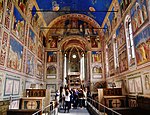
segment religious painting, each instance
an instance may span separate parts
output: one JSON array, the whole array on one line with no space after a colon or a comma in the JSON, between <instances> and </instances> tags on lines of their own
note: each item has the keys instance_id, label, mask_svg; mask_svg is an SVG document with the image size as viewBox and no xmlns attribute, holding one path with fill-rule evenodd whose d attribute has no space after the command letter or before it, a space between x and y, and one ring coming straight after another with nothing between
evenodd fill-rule
<instances>
[{"instance_id":1,"label":"religious painting","mask_svg":"<svg viewBox=\"0 0 150 115\"><path fill-rule=\"evenodd\" d=\"M47 45L46 45L48 49L51 48L57 48L58 36L49 36L49 38L47 42Z\"/></svg>"},{"instance_id":2,"label":"religious painting","mask_svg":"<svg viewBox=\"0 0 150 115\"><path fill-rule=\"evenodd\" d=\"M2 23L3 19L4 10L5 6L5 0L1 0L0 3L0 25Z\"/></svg>"},{"instance_id":3,"label":"religious painting","mask_svg":"<svg viewBox=\"0 0 150 115\"><path fill-rule=\"evenodd\" d=\"M57 71L55 66L52 65L48 67L47 70L47 78L55 79L56 77L56 73Z\"/></svg>"},{"instance_id":4,"label":"religious painting","mask_svg":"<svg viewBox=\"0 0 150 115\"><path fill-rule=\"evenodd\" d=\"M25 34L25 20L24 19L19 12L16 7L14 7L14 11L12 19L12 31L17 37L21 42L24 42Z\"/></svg>"},{"instance_id":5,"label":"religious painting","mask_svg":"<svg viewBox=\"0 0 150 115\"><path fill-rule=\"evenodd\" d=\"M146 91L150 91L150 74L145 74L144 77L144 86Z\"/></svg>"},{"instance_id":6,"label":"religious painting","mask_svg":"<svg viewBox=\"0 0 150 115\"><path fill-rule=\"evenodd\" d=\"M79 63L77 63L71 62L69 68L70 66L70 72L79 72L80 71L80 67Z\"/></svg>"},{"instance_id":7,"label":"religious painting","mask_svg":"<svg viewBox=\"0 0 150 115\"><path fill-rule=\"evenodd\" d=\"M108 58L112 57L113 53L114 53L113 46L113 40L111 39L108 43Z\"/></svg>"},{"instance_id":8,"label":"religious painting","mask_svg":"<svg viewBox=\"0 0 150 115\"><path fill-rule=\"evenodd\" d=\"M20 100L19 99L17 100L13 100L10 102L9 109L19 109L19 104Z\"/></svg>"},{"instance_id":9,"label":"religious painting","mask_svg":"<svg viewBox=\"0 0 150 115\"><path fill-rule=\"evenodd\" d=\"M127 55L126 48L125 50L125 51L120 52L119 55L119 65L120 69L119 67L120 72L122 72L128 70L128 63L127 59L128 61ZM127 47L123 47L125 48Z\"/></svg>"},{"instance_id":10,"label":"religious painting","mask_svg":"<svg viewBox=\"0 0 150 115\"><path fill-rule=\"evenodd\" d=\"M129 91L131 93L142 93L143 92L142 85L141 76L136 76L138 77L130 78L128 79Z\"/></svg>"},{"instance_id":11,"label":"religious painting","mask_svg":"<svg viewBox=\"0 0 150 115\"><path fill-rule=\"evenodd\" d=\"M39 57L42 61L43 57L43 49L42 45L38 40L38 46L37 53L38 59Z\"/></svg>"},{"instance_id":12,"label":"religious painting","mask_svg":"<svg viewBox=\"0 0 150 115\"><path fill-rule=\"evenodd\" d=\"M72 19L70 20L66 20L65 22L65 26L66 30L64 34L68 35L75 34L79 34L78 25L78 19Z\"/></svg>"},{"instance_id":13,"label":"religious painting","mask_svg":"<svg viewBox=\"0 0 150 115\"><path fill-rule=\"evenodd\" d=\"M98 42L96 36L92 36L90 37L91 41L91 47L94 48L98 48Z\"/></svg>"},{"instance_id":14,"label":"religious painting","mask_svg":"<svg viewBox=\"0 0 150 115\"><path fill-rule=\"evenodd\" d=\"M37 77L38 75L40 79L42 79L44 71L43 73L44 70L43 65L40 61L37 61L37 72L36 70Z\"/></svg>"},{"instance_id":15,"label":"religious painting","mask_svg":"<svg viewBox=\"0 0 150 115\"><path fill-rule=\"evenodd\" d=\"M113 76L115 72L115 69L114 66L115 68L114 63L114 59L112 57L109 61L109 72L110 76Z\"/></svg>"},{"instance_id":16,"label":"religious painting","mask_svg":"<svg viewBox=\"0 0 150 115\"><path fill-rule=\"evenodd\" d=\"M47 74L50 75L56 75L56 67L52 65L48 67L47 70Z\"/></svg>"},{"instance_id":17,"label":"religious painting","mask_svg":"<svg viewBox=\"0 0 150 115\"><path fill-rule=\"evenodd\" d=\"M51 91L51 93L55 93L56 91L56 84L46 84L46 89L50 89Z\"/></svg>"},{"instance_id":18,"label":"religious painting","mask_svg":"<svg viewBox=\"0 0 150 115\"><path fill-rule=\"evenodd\" d=\"M28 50L27 55L27 60L26 65L27 63L26 68L26 73L30 75L33 75L34 73L34 63L35 65L34 59L34 55L32 55Z\"/></svg>"},{"instance_id":19,"label":"religious painting","mask_svg":"<svg viewBox=\"0 0 150 115\"><path fill-rule=\"evenodd\" d=\"M37 21L39 17L37 12L36 11L36 7L34 6L33 5L32 12L31 24L33 27L33 28L37 27L38 23Z\"/></svg>"},{"instance_id":20,"label":"religious painting","mask_svg":"<svg viewBox=\"0 0 150 115\"><path fill-rule=\"evenodd\" d=\"M10 26L11 13L12 11L12 2L13 4L12 0L7 0L7 4L5 5L7 5L6 9L5 18L5 26L8 30Z\"/></svg>"},{"instance_id":21,"label":"religious painting","mask_svg":"<svg viewBox=\"0 0 150 115\"><path fill-rule=\"evenodd\" d=\"M23 46L18 42L11 36L10 38L10 42L9 51L7 65L8 67L16 70L21 71L22 67L23 53Z\"/></svg>"},{"instance_id":22,"label":"religious painting","mask_svg":"<svg viewBox=\"0 0 150 115\"><path fill-rule=\"evenodd\" d=\"M101 60L102 56L102 53L99 51L92 51L92 61L93 63L98 62L100 62L101 64L102 58Z\"/></svg>"},{"instance_id":23,"label":"religious painting","mask_svg":"<svg viewBox=\"0 0 150 115\"><path fill-rule=\"evenodd\" d=\"M126 43L125 31L123 23L121 23L117 29L116 31L116 35L117 43L119 48Z\"/></svg>"},{"instance_id":24,"label":"religious painting","mask_svg":"<svg viewBox=\"0 0 150 115\"><path fill-rule=\"evenodd\" d=\"M145 63L150 61L150 26L147 27L140 33L134 38L134 44L135 48L136 60L138 65Z\"/></svg>"},{"instance_id":25,"label":"religious painting","mask_svg":"<svg viewBox=\"0 0 150 115\"><path fill-rule=\"evenodd\" d=\"M4 96L12 95L13 93L13 79L7 78L6 77L5 83Z\"/></svg>"},{"instance_id":26,"label":"religious painting","mask_svg":"<svg viewBox=\"0 0 150 115\"><path fill-rule=\"evenodd\" d=\"M138 29L139 28L140 28L143 23L148 19L148 14L146 6L146 0L136 0L136 1L132 8L131 9L131 20L133 32L133 35Z\"/></svg>"},{"instance_id":27,"label":"religious painting","mask_svg":"<svg viewBox=\"0 0 150 115\"><path fill-rule=\"evenodd\" d=\"M101 67L97 65L98 66L94 66L92 71L95 75L96 74L102 73L102 68Z\"/></svg>"},{"instance_id":28,"label":"religious painting","mask_svg":"<svg viewBox=\"0 0 150 115\"><path fill-rule=\"evenodd\" d=\"M13 83L13 95L19 95L20 87L20 80L14 80Z\"/></svg>"},{"instance_id":29,"label":"religious painting","mask_svg":"<svg viewBox=\"0 0 150 115\"><path fill-rule=\"evenodd\" d=\"M1 43L2 45L1 44L1 48L0 52L1 50L0 57L0 65L3 65L3 67L5 62L6 56L7 45L8 39L8 33L4 31L3 34L3 38Z\"/></svg>"},{"instance_id":30,"label":"religious painting","mask_svg":"<svg viewBox=\"0 0 150 115\"><path fill-rule=\"evenodd\" d=\"M57 52L50 51L48 52L47 53L47 62L57 62Z\"/></svg>"},{"instance_id":31,"label":"religious painting","mask_svg":"<svg viewBox=\"0 0 150 115\"><path fill-rule=\"evenodd\" d=\"M33 32L31 28L29 30L29 37L28 41L29 39L28 43L29 41L28 45L29 49L34 53L36 53L36 36L34 32Z\"/></svg>"}]
</instances>

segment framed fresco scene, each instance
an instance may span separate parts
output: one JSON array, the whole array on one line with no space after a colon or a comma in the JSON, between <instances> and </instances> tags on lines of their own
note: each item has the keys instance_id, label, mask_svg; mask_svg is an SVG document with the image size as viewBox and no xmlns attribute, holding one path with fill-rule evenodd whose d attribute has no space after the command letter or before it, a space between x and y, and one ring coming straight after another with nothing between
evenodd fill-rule
<instances>
[{"instance_id":1,"label":"framed fresco scene","mask_svg":"<svg viewBox=\"0 0 150 115\"><path fill-rule=\"evenodd\" d=\"M134 38L135 51L137 64L139 65L150 61L150 25L148 25L145 29Z\"/></svg>"},{"instance_id":2,"label":"framed fresco scene","mask_svg":"<svg viewBox=\"0 0 150 115\"><path fill-rule=\"evenodd\" d=\"M47 52L47 62L57 62L57 52L49 51L51 52Z\"/></svg>"},{"instance_id":3,"label":"framed fresco scene","mask_svg":"<svg viewBox=\"0 0 150 115\"><path fill-rule=\"evenodd\" d=\"M14 80L13 85L13 95L18 95L20 90L20 86L19 88L20 84L20 80Z\"/></svg>"},{"instance_id":4,"label":"framed fresco scene","mask_svg":"<svg viewBox=\"0 0 150 115\"><path fill-rule=\"evenodd\" d=\"M28 40L28 46L30 50L34 53L36 53L36 36L32 29L30 27L29 29L29 40L28 38L29 42Z\"/></svg>"},{"instance_id":5,"label":"framed fresco scene","mask_svg":"<svg viewBox=\"0 0 150 115\"><path fill-rule=\"evenodd\" d=\"M51 93L55 93L56 91L56 84L46 84L46 89L50 89L51 91Z\"/></svg>"},{"instance_id":6,"label":"framed fresco scene","mask_svg":"<svg viewBox=\"0 0 150 115\"><path fill-rule=\"evenodd\" d=\"M47 78L55 79L56 77L56 67L52 65L48 67L47 70Z\"/></svg>"},{"instance_id":7,"label":"framed fresco scene","mask_svg":"<svg viewBox=\"0 0 150 115\"><path fill-rule=\"evenodd\" d=\"M141 76L136 76L138 77L135 77L128 79L129 92L134 94L139 93L143 93L142 84Z\"/></svg>"},{"instance_id":8,"label":"framed fresco scene","mask_svg":"<svg viewBox=\"0 0 150 115\"><path fill-rule=\"evenodd\" d=\"M3 65L4 67L5 58L6 60L6 56L7 46L6 48L8 41L8 37L9 39L8 33L5 31L3 31L3 38L1 42L2 43L1 45L1 49L0 53L1 51L0 56L0 65Z\"/></svg>"},{"instance_id":9,"label":"framed fresco scene","mask_svg":"<svg viewBox=\"0 0 150 115\"><path fill-rule=\"evenodd\" d=\"M18 42L11 36L10 39L9 53L8 58L7 66L10 68L20 71L21 71L22 67L23 55L23 46Z\"/></svg>"},{"instance_id":10,"label":"framed fresco scene","mask_svg":"<svg viewBox=\"0 0 150 115\"><path fill-rule=\"evenodd\" d=\"M31 54L28 50L27 55L27 60L26 65L27 63L26 69L26 73L30 75L33 75L34 73L34 66L35 68L34 62L35 64L34 59L35 59L33 54Z\"/></svg>"},{"instance_id":11,"label":"framed fresco scene","mask_svg":"<svg viewBox=\"0 0 150 115\"><path fill-rule=\"evenodd\" d=\"M13 94L13 79L7 78L6 79L5 83L4 96L8 96Z\"/></svg>"},{"instance_id":12,"label":"framed fresco scene","mask_svg":"<svg viewBox=\"0 0 150 115\"><path fill-rule=\"evenodd\" d=\"M16 7L14 7L14 11L12 21L12 31L17 37L21 42L24 42L25 32L25 20L24 19L19 12Z\"/></svg>"},{"instance_id":13,"label":"framed fresco scene","mask_svg":"<svg viewBox=\"0 0 150 115\"><path fill-rule=\"evenodd\" d=\"M148 18L148 14L146 6L146 0L136 0L136 1L132 8L131 9L131 20L133 32L133 34L142 26L140 25L144 25L143 24Z\"/></svg>"}]
</instances>

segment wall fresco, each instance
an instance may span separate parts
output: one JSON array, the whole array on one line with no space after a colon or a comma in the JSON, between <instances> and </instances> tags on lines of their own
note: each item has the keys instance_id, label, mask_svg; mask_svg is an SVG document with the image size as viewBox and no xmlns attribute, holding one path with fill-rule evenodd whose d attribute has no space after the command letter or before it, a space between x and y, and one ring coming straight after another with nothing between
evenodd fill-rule
<instances>
[{"instance_id":1,"label":"wall fresco","mask_svg":"<svg viewBox=\"0 0 150 115\"><path fill-rule=\"evenodd\" d=\"M49 66L47 69L47 74L52 75L56 75L56 67L52 65L53 66Z\"/></svg>"},{"instance_id":2,"label":"wall fresco","mask_svg":"<svg viewBox=\"0 0 150 115\"><path fill-rule=\"evenodd\" d=\"M14 11L12 21L12 31L17 37L17 39L18 37L20 41L23 42L24 42L25 34L25 20L24 19L19 12L16 7L14 7Z\"/></svg>"},{"instance_id":3,"label":"wall fresco","mask_svg":"<svg viewBox=\"0 0 150 115\"><path fill-rule=\"evenodd\" d=\"M37 55L42 61L43 57L43 51L42 48L43 50L42 45L38 40L38 44Z\"/></svg>"},{"instance_id":4,"label":"wall fresco","mask_svg":"<svg viewBox=\"0 0 150 115\"><path fill-rule=\"evenodd\" d=\"M128 81L129 88L128 86L129 90L129 93L135 93L133 94L139 93L143 93L142 81L141 76L136 76L133 78L129 78Z\"/></svg>"},{"instance_id":5,"label":"wall fresco","mask_svg":"<svg viewBox=\"0 0 150 115\"><path fill-rule=\"evenodd\" d=\"M150 61L150 26L147 27L140 33L134 38L134 44L135 48L136 60L138 65L141 64L145 63L149 61Z\"/></svg>"},{"instance_id":6,"label":"wall fresco","mask_svg":"<svg viewBox=\"0 0 150 115\"><path fill-rule=\"evenodd\" d=\"M95 62L100 62L100 64L102 60L102 56L101 52L97 51L92 51L92 60L93 64Z\"/></svg>"},{"instance_id":7,"label":"wall fresco","mask_svg":"<svg viewBox=\"0 0 150 115\"><path fill-rule=\"evenodd\" d=\"M36 53L36 36L34 32L33 32L31 28L29 30L29 34L28 45L29 49L34 53Z\"/></svg>"},{"instance_id":8,"label":"wall fresco","mask_svg":"<svg viewBox=\"0 0 150 115\"><path fill-rule=\"evenodd\" d=\"M34 57L28 50L27 55L27 60L26 65L27 63L26 68L26 73L30 75L33 75L34 73L34 66L35 68L34 64L35 66Z\"/></svg>"},{"instance_id":9,"label":"wall fresco","mask_svg":"<svg viewBox=\"0 0 150 115\"><path fill-rule=\"evenodd\" d=\"M7 4L5 5L7 5L6 9L5 18L5 26L8 30L10 27L10 22L12 10L12 0L7 0Z\"/></svg>"},{"instance_id":10,"label":"wall fresco","mask_svg":"<svg viewBox=\"0 0 150 115\"><path fill-rule=\"evenodd\" d=\"M57 62L57 52L55 52L49 51L51 52L47 52L47 62Z\"/></svg>"},{"instance_id":11,"label":"wall fresco","mask_svg":"<svg viewBox=\"0 0 150 115\"><path fill-rule=\"evenodd\" d=\"M44 69L43 64L39 61L37 61L37 67L36 74L38 77L38 78L42 79L43 77L43 73Z\"/></svg>"},{"instance_id":12,"label":"wall fresco","mask_svg":"<svg viewBox=\"0 0 150 115\"><path fill-rule=\"evenodd\" d=\"M18 42L11 36L10 39L9 53L8 57L7 66L10 68L20 71L22 70L23 55L23 46Z\"/></svg>"},{"instance_id":13,"label":"wall fresco","mask_svg":"<svg viewBox=\"0 0 150 115\"><path fill-rule=\"evenodd\" d=\"M2 44L0 56L0 65L3 65L4 67L6 56L7 45L8 39L8 33L4 31L3 34Z\"/></svg>"},{"instance_id":14,"label":"wall fresco","mask_svg":"<svg viewBox=\"0 0 150 115\"><path fill-rule=\"evenodd\" d=\"M140 28L143 23L148 19L148 15L146 5L146 0L136 0L136 1L132 8L131 9L131 20L133 32L133 35L138 29L139 28Z\"/></svg>"}]
</instances>

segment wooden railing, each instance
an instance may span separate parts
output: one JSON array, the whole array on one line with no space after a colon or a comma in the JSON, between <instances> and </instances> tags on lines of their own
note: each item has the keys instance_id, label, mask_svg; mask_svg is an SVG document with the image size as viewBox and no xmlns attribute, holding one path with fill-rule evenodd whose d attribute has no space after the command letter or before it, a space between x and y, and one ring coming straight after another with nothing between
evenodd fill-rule
<instances>
[{"instance_id":1,"label":"wooden railing","mask_svg":"<svg viewBox=\"0 0 150 115\"><path fill-rule=\"evenodd\" d=\"M97 101L93 99L88 97L87 100L87 108L91 114L98 115L102 115L100 114L105 115L105 114L108 115L123 115L119 113L110 108L109 108Z\"/></svg>"}]
</instances>

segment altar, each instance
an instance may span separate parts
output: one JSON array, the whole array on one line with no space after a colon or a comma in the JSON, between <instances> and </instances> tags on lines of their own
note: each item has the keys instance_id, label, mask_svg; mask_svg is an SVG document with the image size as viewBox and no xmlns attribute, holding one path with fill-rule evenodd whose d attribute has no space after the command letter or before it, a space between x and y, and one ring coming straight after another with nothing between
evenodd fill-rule
<instances>
[{"instance_id":1,"label":"altar","mask_svg":"<svg viewBox=\"0 0 150 115\"><path fill-rule=\"evenodd\" d=\"M126 96L122 95L122 89L120 88L105 88L103 89L98 89L98 98L99 102L110 108L115 108L126 107Z\"/></svg>"},{"instance_id":2,"label":"altar","mask_svg":"<svg viewBox=\"0 0 150 115\"><path fill-rule=\"evenodd\" d=\"M21 99L22 101L21 100L22 104L21 109L43 109L45 105L44 100L45 102L45 97L24 97Z\"/></svg>"},{"instance_id":3,"label":"altar","mask_svg":"<svg viewBox=\"0 0 150 115\"><path fill-rule=\"evenodd\" d=\"M50 90L42 89L26 89L26 97L21 98L21 109L39 109L43 110L43 108L50 104Z\"/></svg>"}]
</instances>

